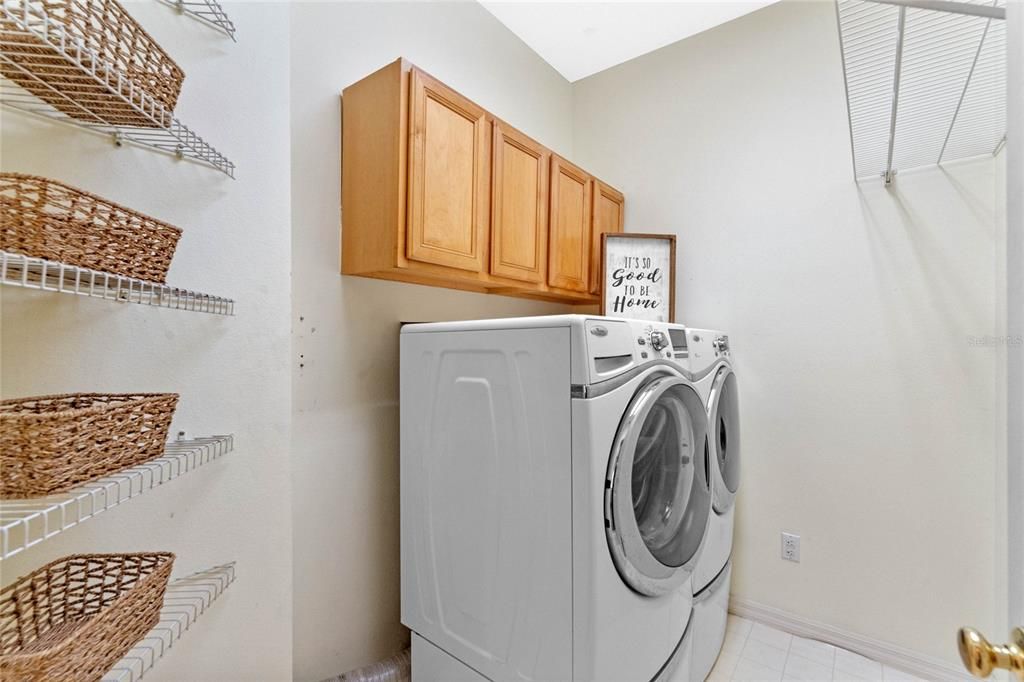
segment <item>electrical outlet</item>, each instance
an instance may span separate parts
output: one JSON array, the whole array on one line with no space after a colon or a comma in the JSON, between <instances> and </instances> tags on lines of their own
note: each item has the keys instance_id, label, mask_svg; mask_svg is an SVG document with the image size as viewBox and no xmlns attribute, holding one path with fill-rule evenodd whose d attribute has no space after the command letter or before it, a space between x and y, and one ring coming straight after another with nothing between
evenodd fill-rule
<instances>
[{"instance_id":1,"label":"electrical outlet","mask_svg":"<svg viewBox=\"0 0 1024 682\"><path fill-rule=\"evenodd\" d=\"M782 559L799 563L800 561L800 535L782 532L782 548L781 553Z\"/></svg>"}]
</instances>

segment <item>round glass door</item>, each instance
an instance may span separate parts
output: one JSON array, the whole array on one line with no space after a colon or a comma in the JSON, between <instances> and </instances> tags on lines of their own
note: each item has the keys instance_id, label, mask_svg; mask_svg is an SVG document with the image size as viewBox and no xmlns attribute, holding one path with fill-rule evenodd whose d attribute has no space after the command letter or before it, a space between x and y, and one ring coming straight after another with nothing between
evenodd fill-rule
<instances>
[{"instance_id":1,"label":"round glass door","mask_svg":"<svg viewBox=\"0 0 1024 682\"><path fill-rule=\"evenodd\" d=\"M605 494L606 532L615 565L627 584L640 593L653 596L666 593L684 582L692 570L692 565L704 538L711 510L710 459L706 415L703 404L695 390L681 377L660 375L651 379L639 389L627 409L612 448Z\"/></svg>"},{"instance_id":2,"label":"round glass door","mask_svg":"<svg viewBox=\"0 0 1024 682\"><path fill-rule=\"evenodd\" d=\"M735 373L727 367L722 367L718 372L712 387L710 401L709 419L712 448L715 456L717 473L713 491L713 504L716 512L723 513L732 506L740 481L741 459L738 395Z\"/></svg>"}]
</instances>

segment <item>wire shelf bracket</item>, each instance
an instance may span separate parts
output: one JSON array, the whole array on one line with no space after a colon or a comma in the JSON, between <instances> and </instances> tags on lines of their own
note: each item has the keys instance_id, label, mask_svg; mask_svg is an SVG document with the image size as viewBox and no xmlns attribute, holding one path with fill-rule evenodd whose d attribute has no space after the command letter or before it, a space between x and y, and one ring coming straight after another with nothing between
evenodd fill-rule
<instances>
[{"instance_id":1,"label":"wire shelf bracket","mask_svg":"<svg viewBox=\"0 0 1024 682\"><path fill-rule=\"evenodd\" d=\"M903 59L902 59L905 37L906 8L901 6L898 13L898 33L896 49L895 68L893 80L893 87L886 167L883 177L886 184L891 184L893 177L893 157L895 145L895 138Z\"/></svg>"},{"instance_id":2,"label":"wire shelf bracket","mask_svg":"<svg viewBox=\"0 0 1024 682\"><path fill-rule=\"evenodd\" d=\"M232 451L233 447L233 435L220 435L187 440L172 441L166 445L164 455L107 477L92 481L60 495L23 500L2 500L0 507L0 559L6 559L17 554L147 491L177 478Z\"/></svg>"},{"instance_id":3,"label":"wire shelf bracket","mask_svg":"<svg viewBox=\"0 0 1024 682\"><path fill-rule=\"evenodd\" d=\"M229 36L233 41L237 42L235 26L217 0L158 0L164 4L174 8L181 14L185 14L202 23Z\"/></svg>"},{"instance_id":4,"label":"wire shelf bracket","mask_svg":"<svg viewBox=\"0 0 1024 682\"><path fill-rule=\"evenodd\" d=\"M160 102L138 89L113 66L87 45L80 36L75 36L49 17L43 3L20 0L0 0L0 14L9 26L0 39L0 59L8 70L15 71L42 91L50 93L76 115L68 115L5 78L0 78L0 104L17 111L107 136L118 146L125 142L206 165L234 178L235 164L174 117ZM53 71L53 60L42 51L25 47L27 39L42 41L63 60L74 65L77 69L73 76L65 76L67 86L82 98L97 97L115 98L151 124L147 127L132 127L118 124L111 115L89 107L37 76Z\"/></svg>"},{"instance_id":5,"label":"wire shelf bracket","mask_svg":"<svg viewBox=\"0 0 1024 682\"><path fill-rule=\"evenodd\" d=\"M1006 129L1006 59L1005 0L836 0L836 6L855 180L881 177L888 186L900 171L1000 153Z\"/></svg>"},{"instance_id":6,"label":"wire shelf bracket","mask_svg":"<svg viewBox=\"0 0 1024 682\"><path fill-rule=\"evenodd\" d=\"M159 661L210 606L235 581L235 566L233 562L211 568L171 582L167 588L158 624L102 678L102 682L137 682Z\"/></svg>"},{"instance_id":7,"label":"wire shelf bracket","mask_svg":"<svg viewBox=\"0 0 1024 682\"><path fill-rule=\"evenodd\" d=\"M197 292L53 261L0 250L0 284L43 291L70 294L118 302L229 316L234 316L235 300Z\"/></svg>"}]
</instances>

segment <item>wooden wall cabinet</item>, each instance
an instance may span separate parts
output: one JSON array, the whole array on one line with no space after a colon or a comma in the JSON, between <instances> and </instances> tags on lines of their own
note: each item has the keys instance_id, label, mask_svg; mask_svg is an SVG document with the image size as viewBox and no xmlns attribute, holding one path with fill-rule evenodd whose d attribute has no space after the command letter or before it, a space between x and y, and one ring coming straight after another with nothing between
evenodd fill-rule
<instances>
[{"instance_id":1,"label":"wooden wall cabinet","mask_svg":"<svg viewBox=\"0 0 1024 682\"><path fill-rule=\"evenodd\" d=\"M586 172L554 154L551 164L550 229L548 284L555 288L575 292L589 292L592 201L591 196L593 181Z\"/></svg>"},{"instance_id":2,"label":"wooden wall cabinet","mask_svg":"<svg viewBox=\"0 0 1024 682\"><path fill-rule=\"evenodd\" d=\"M597 303L601 232L622 231L622 194L600 182L434 78L400 59L346 88L343 93L342 134L342 273L430 285L574 303Z\"/></svg>"},{"instance_id":3,"label":"wooden wall cabinet","mask_svg":"<svg viewBox=\"0 0 1024 682\"><path fill-rule=\"evenodd\" d=\"M591 251L590 294L601 294L601 235L607 233L616 233L624 231L624 207L625 201L622 193L600 181L595 179L593 183L593 211L591 237Z\"/></svg>"},{"instance_id":4,"label":"wooden wall cabinet","mask_svg":"<svg viewBox=\"0 0 1024 682\"><path fill-rule=\"evenodd\" d=\"M548 254L548 201L550 152L540 145L508 125L494 120L492 153L493 157L491 208L491 248L490 271L492 275L532 283L541 283L545 280Z\"/></svg>"},{"instance_id":5,"label":"wooden wall cabinet","mask_svg":"<svg viewBox=\"0 0 1024 682\"><path fill-rule=\"evenodd\" d=\"M411 73L411 103L409 169L409 203L407 257L412 260L481 273L485 262L489 212L489 193L487 120L484 110L429 76L415 69Z\"/></svg>"}]
</instances>

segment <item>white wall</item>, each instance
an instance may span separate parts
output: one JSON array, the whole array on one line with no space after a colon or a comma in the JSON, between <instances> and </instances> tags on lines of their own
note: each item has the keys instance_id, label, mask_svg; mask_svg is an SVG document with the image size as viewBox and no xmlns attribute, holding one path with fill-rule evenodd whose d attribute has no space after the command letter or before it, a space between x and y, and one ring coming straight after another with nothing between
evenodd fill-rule
<instances>
[{"instance_id":1,"label":"white wall","mask_svg":"<svg viewBox=\"0 0 1024 682\"><path fill-rule=\"evenodd\" d=\"M678 317L685 323L728 330L735 348L742 393L745 469L738 509L734 586L736 596L955 663L955 629L968 622L990 629L997 619L994 592L995 371L996 349L969 345L969 337L991 335L997 327L994 163L989 161L902 175L890 191L875 183L854 185L834 5L785 1L575 84L575 149L578 162L621 187L627 197L627 230L679 234ZM783 562L779 557L781 530L802 534L802 564Z\"/></svg>"},{"instance_id":2,"label":"white wall","mask_svg":"<svg viewBox=\"0 0 1024 682\"><path fill-rule=\"evenodd\" d=\"M146 680L284 680L291 672L291 571L289 321L290 290L288 88L288 11L284 6L239 4L229 6L241 40L236 44L157 2L129 4L130 11L183 68L187 75L178 110L179 117L238 164L237 181L197 165L126 146L118 150L105 138L3 112L2 169L52 176L181 226L185 231L170 271L169 283L238 299L237 317L228 318L5 288L2 294L2 393L4 397L78 391L177 391L182 397L172 427L195 435L234 432L236 452L99 516L2 564L5 584L58 556L76 552L168 550L176 552L175 576L236 559L238 580L156 667Z\"/></svg>"},{"instance_id":3,"label":"white wall","mask_svg":"<svg viewBox=\"0 0 1024 682\"><path fill-rule=\"evenodd\" d=\"M571 157L571 89L568 83L476 3L331 3L292 5L291 82L294 291L293 323L295 587L294 679L318 680L384 657L406 645L407 636L399 621L398 454L398 330L400 321L460 319L564 312L556 305L339 275L340 173L340 93L343 88L402 55L551 148Z\"/></svg>"}]
</instances>

